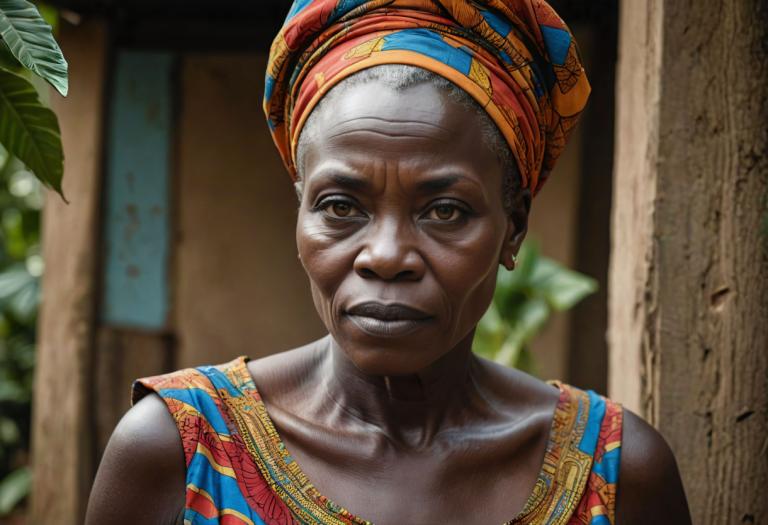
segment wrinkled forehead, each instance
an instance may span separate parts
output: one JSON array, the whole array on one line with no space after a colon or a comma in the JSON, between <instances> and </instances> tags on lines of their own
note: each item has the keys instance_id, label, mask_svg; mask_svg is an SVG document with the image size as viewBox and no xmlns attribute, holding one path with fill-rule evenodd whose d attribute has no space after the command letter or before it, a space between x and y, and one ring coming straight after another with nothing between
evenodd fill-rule
<instances>
[{"instance_id":1,"label":"wrinkled forehead","mask_svg":"<svg viewBox=\"0 0 768 525\"><path fill-rule=\"evenodd\" d=\"M302 175L309 176L317 165L331 160L336 163L345 162L355 165L385 161L414 165L441 163L452 165L473 165L475 170L488 170L491 165L498 165L496 157L484 143L479 118L474 110L453 100L433 84L424 83L401 89L397 89L375 82L350 86L336 93L329 93L327 101L317 107L304 133L310 133L304 153L300 152Z\"/></svg>"},{"instance_id":2,"label":"wrinkled forehead","mask_svg":"<svg viewBox=\"0 0 768 525\"><path fill-rule=\"evenodd\" d=\"M460 130L462 120L466 121L470 115L463 115L452 101L436 87L428 83L424 83L402 89L396 89L383 83L373 81L349 86L341 85L339 91L329 93L327 101L315 110L318 114L313 116L320 134L331 135L351 130L357 127L379 130L384 133L401 131L407 132L408 128L426 127L439 135Z\"/></svg>"}]
</instances>

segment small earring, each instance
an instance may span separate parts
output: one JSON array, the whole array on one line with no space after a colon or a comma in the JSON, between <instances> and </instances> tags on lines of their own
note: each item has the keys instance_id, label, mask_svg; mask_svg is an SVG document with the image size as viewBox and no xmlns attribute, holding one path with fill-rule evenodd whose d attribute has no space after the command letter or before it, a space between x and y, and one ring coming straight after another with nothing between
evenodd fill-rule
<instances>
[{"instance_id":1,"label":"small earring","mask_svg":"<svg viewBox=\"0 0 768 525\"><path fill-rule=\"evenodd\" d=\"M517 261L517 255L513 254L510 256L511 260L509 263L504 263L502 260L502 263L507 270L512 272L515 268Z\"/></svg>"}]
</instances>

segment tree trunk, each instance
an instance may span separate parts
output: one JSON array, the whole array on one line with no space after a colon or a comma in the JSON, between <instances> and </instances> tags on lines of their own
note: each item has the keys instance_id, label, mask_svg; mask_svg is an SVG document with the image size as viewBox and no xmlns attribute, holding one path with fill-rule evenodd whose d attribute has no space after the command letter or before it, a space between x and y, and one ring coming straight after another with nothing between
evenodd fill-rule
<instances>
[{"instance_id":1,"label":"tree trunk","mask_svg":"<svg viewBox=\"0 0 768 525\"><path fill-rule=\"evenodd\" d=\"M695 524L768 523L768 331L768 14L768 3L762 0L718 0L705 2L661 0L642 2L625 0L622 5L617 93L617 123L609 327L611 395L649 420L664 434L677 455Z\"/></svg>"}]
</instances>

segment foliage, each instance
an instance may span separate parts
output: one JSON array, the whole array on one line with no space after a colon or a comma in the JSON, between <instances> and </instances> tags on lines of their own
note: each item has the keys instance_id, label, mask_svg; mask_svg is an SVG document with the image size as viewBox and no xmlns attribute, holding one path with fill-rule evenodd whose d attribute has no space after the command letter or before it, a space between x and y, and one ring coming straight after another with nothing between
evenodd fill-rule
<instances>
[{"instance_id":1,"label":"foliage","mask_svg":"<svg viewBox=\"0 0 768 525\"><path fill-rule=\"evenodd\" d=\"M27 466L30 430L30 417L34 361L35 323L40 293L39 282L43 267L40 251L40 209L42 205L42 187L35 177L17 160L0 147L0 517L7 515L24 499L30 489L30 472Z\"/></svg>"},{"instance_id":2,"label":"foliage","mask_svg":"<svg viewBox=\"0 0 768 525\"><path fill-rule=\"evenodd\" d=\"M0 518L11 514L30 492L31 474L28 465L35 336L35 323L40 292L39 281L43 268L39 247L40 209L42 205L42 189L38 179L60 193L63 170L63 155L58 122L54 113L43 105L38 89L40 85L30 71L47 81L63 95L67 93L67 65L52 34L52 29L34 5L25 0L0 0ZM41 7L42 11L50 15L51 11Z\"/></svg>"},{"instance_id":3,"label":"foliage","mask_svg":"<svg viewBox=\"0 0 768 525\"><path fill-rule=\"evenodd\" d=\"M0 143L10 154L23 162L45 184L61 194L61 182L63 174L63 152L58 122L55 114L43 105L29 76L30 71L47 81L64 96L68 91L67 64L52 34L52 28L43 18L35 5L25 0L0 0Z\"/></svg>"},{"instance_id":4,"label":"foliage","mask_svg":"<svg viewBox=\"0 0 768 525\"><path fill-rule=\"evenodd\" d=\"M478 354L508 366L514 366L530 372L534 372L534 365L527 346L543 328L553 312L568 310L580 301L597 290L597 283L594 279L566 268L552 260L541 256L535 243L527 241L520 251L516 268L512 273L500 267L492 304L478 325L475 337L473 350Z\"/></svg>"}]
</instances>

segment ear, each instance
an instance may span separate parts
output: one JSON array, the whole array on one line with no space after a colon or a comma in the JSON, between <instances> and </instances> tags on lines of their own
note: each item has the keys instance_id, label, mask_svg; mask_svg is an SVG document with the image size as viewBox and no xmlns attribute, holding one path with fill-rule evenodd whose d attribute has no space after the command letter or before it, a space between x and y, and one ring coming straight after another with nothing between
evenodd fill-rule
<instances>
[{"instance_id":1,"label":"ear","mask_svg":"<svg viewBox=\"0 0 768 525\"><path fill-rule=\"evenodd\" d=\"M530 190L526 189L519 192L514 201L510 211L507 217L507 226L503 245L501 251L499 262L509 271L515 268L516 257L518 252L527 233L528 222L528 218L531 202Z\"/></svg>"}]
</instances>

